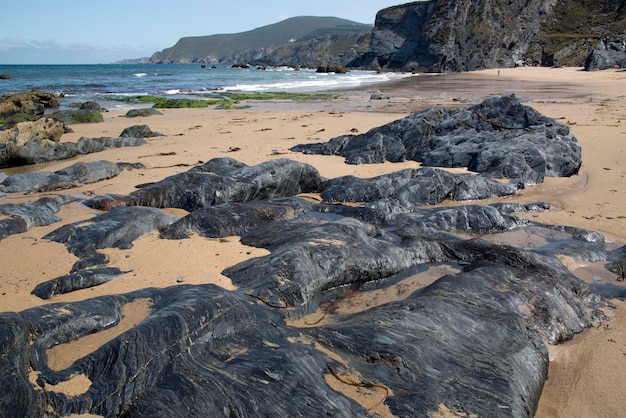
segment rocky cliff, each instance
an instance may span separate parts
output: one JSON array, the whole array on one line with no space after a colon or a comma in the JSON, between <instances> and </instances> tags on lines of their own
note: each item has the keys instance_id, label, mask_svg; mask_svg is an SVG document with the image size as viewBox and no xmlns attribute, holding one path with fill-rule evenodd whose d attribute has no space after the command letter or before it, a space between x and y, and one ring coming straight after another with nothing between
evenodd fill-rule
<instances>
[{"instance_id":1,"label":"rocky cliff","mask_svg":"<svg viewBox=\"0 0 626 418\"><path fill-rule=\"evenodd\" d=\"M350 64L353 66L380 69L440 72L452 72L523 65L543 65L582 66L586 58L602 36L624 27L624 0L583 1L545 0L510 0L506 1L482 0L469 0L452 2L440 0L432 0L425 2L415 2L383 9L377 15L369 51Z\"/></svg>"}]
</instances>

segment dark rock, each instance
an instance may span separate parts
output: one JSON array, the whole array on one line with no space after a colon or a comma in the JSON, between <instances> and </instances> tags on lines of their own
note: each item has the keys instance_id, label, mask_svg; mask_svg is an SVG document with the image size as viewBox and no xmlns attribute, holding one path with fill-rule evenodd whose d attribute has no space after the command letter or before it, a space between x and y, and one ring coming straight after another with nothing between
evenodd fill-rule
<instances>
[{"instance_id":1,"label":"dark rock","mask_svg":"<svg viewBox=\"0 0 626 418\"><path fill-rule=\"evenodd\" d=\"M161 112L154 108L144 108L142 109L132 109L128 111L125 115L125 116L129 118L136 117L146 117L156 115L162 115L162 112Z\"/></svg>"},{"instance_id":2,"label":"dark rock","mask_svg":"<svg viewBox=\"0 0 626 418\"><path fill-rule=\"evenodd\" d=\"M36 296L43 299L50 299L56 295L64 294L79 290L97 286L108 282L125 273L117 268L101 268L90 270L84 270L74 273L56 278L52 280L41 283L35 287L31 293Z\"/></svg>"},{"instance_id":3,"label":"dark rock","mask_svg":"<svg viewBox=\"0 0 626 418\"><path fill-rule=\"evenodd\" d=\"M442 404L462 414L497 417L533 416L548 370L548 351L541 340L557 341L564 337L562 329L569 335L602 315L582 300L591 297L588 290L569 275L535 259L540 267L533 272L512 267L485 266L453 276L446 276L421 291L415 292L404 301L391 303L357 314L342 316L336 323L302 330L327 349L340 352L349 359L348 365L359 373L364 381L375 382L392 389L395 394L384 401L395 416L431 416ZM545 283L542 274L558 274L559 279ZM399 388L405 388L401 396L396 395ZM586 296L578 297L575 291L580 291ZM496 288L507 289L500 293ZM568 288L572 283L576 290Z\"/></svg>"},{"instance_id":4,"label":"dark rock","mask_svg":"<svg viewBox=\"0 0 626 418\"><path fill-rule=\"evenodd\" d=\"M471 170L492 178L509 178L520 187L544 181L544 176L569 176L577 174L582 162L580 145L567 126L543 115L524 105L513 95L488 98L483 103L463 109L439 108L428 109L357 136L342 136L331 140L325 144L305 144L294 146L292 150L306 153L344 156L347 163L380 163L386 161L396 162L406 160L418 161L428 166L451 167L466 167Z\"/></svg>"},{"instance_id":5,"label":"dark rock","mask_svg":"<svg viewBox=\"0 0 626 418\"><path fill-rule=\"evenodd\" d=\"M66 195L52 197L45 197L31 203L19 204L6 204L0 205L0 214L11 217L8 219L0 220L0 240L6 238L7 236L25 232L32 227L49 225L60 220L53 214L59 212L61 205L78 200L77 197Z\"/></svg>"},{"instance_id":6,"label":"dark rock","mask_svg":"<svg viewBox=\"0 0 626 418\"><path fill-rule=\"evenodd\" d=\"M83 110L87 110L101 112L108 112L108 110L107 109L102 107L98 102L94 101L88 101L86 102L81 104L80 108L78 109Z\"/></svg>"},{"instance_id":7,"label":"dark rock","mask_svg":"<svg viewBox=\"0 0 626 418\"><path fill-rule=\"evenodd\" d=\"M243 202L293 196L302 193L319 191L323 180L316 169L310 165L285 159L277 159L254 166L248 166L229 158L215 158L201 166L195 167L186 172L169 177L157 183L146 185L126 196L112 196L91 202L92 207L103 210L124 206L149 206L162 208L171 207L184 209L191 212L200 208L207 207L229 202Z\"/></svg>"},{"instance_id":8,"label":"dark rock","mask_svg":"<svg viewBox=\"0 0 626 418\"><path fill-rule=\"evenodd\" d=\"M250 298L209 285L194 286L181 285L167 289L150 289L129 294L103 297L73 304L53 304L22 312L0 314L0 328L12 331L1 335L0 365L4 378L0 382L0 409L9 417L41 415L53 405L56 415L88 412L104 416L203 416L209 411L226 416L288 416L311 415L344 417L363 416L368 413L362 407L329 387L324 381L327 366L332 360L309 344L297 340L299 332L285 326L280 314L257 304ZM151 314L130 330L78 360L65 370L54 371L48 368L46 350L60 343L70 343L76 338L101 331L120 322L124 304L147 298L151 301ZM84 375L94 383L82 394L70 397L47 388L68 379L73 375ZM39 372L36 383L31 383L26 365L33 361L32 369Z\"/></svg>"},{"instance_id":9,"label":"dark rock","mask_svg":"<svg viewBox=\"0 0 626 418\"><path fill-rule=\"evenodd\" d=\"M96 138L88 138L82 137L75 143L68 142L60 143L31 139L18 146L11 146L3 147L0 143L0 167L7 166L16 166L68 159L77 155L82 155L101 151L107 148L117 148L127 146L138 146L147 144L146 140L142 138L112 138L108 137Z\"/></svg>"},{"instance_id":10,"label":"dark rock","mask_svg":"<svg viewBox=\"0 0 626 418\"><path fill-rule=\"evenodd\" d=\"M103 117L99 110L85 109L79 109L61 110L50 114L49 117L62 121L66 124L85 123L96 123L105 121Z\"/></svg>"},{"instance_id":11,"label":"dark rock","mask_svg":"<svg viewBox=\"0 0 626 418\"><path fill-rule=\"evenodd\" d=\"M88 163L78 162L64 169L53 172L47 172L43 171L17 174L8 177L0 183L0 191L11 193L16 192L39 192L63 189L74 187L85 184L94 183L99 181L117 176L120 172L121 168L118 164L107 161L86 162Z\"/></svg>"},{"instance_id":12,"label":"dark rock","mask_svg":"<svg viewBox=\"0 0 626 418\"><path fill-rule=\"evenodd\" d=\"M35 91L18 93L4 94L0 99L0 120L20 113L43 116L45 109L54 109L59 107L59 101L57 95L53 93L34 90Z\"/></svg>"},{"instance_id":13,"label":"dark rock","mask_svg":"<svg viewBox=\"0 0 626 418\"><path fill-rule=\"evenodd\" d=\"M120 137L125 138L123 137L142 138L149 138L154 137L163 136L163 134L156 132L152 131L147 125L135 125L125 129L121 132Z\"/></svg>"},{"instance_id":14,"label":"dark rock","mask_svg":"<svg viewBox=\"0 0 626 418\"><path fill-rule=\"evenodd\" d=\"M175 222L160 234L160 238L175 239L188 238L193 232L205 237L217 238L231 236L239 236L251 230L256 229L273 222L284 221L298 217L311 210L314 205L298 198L286 198L272 200L267 202L263 201L240 203L226 203L211 207L198 209L186 216Z\"/></svg>"},{"instance_id":15,"label":"dark rock","mask_svg":"<svg viewBox=\"0 0 626 418\"><path fill-rule=\"evenodd\" d=\"M392 212L403 211L409 211L417 205L434 205L446 200L469 200L514 195L517 191L516 187L498 182L479 175L467 174L454 174L441 170L430 168L408 169L368 179L346 176L328 180L321 194L323 202L367 202L366 206L370 207L382 200L391 201L396 209Z\"/></svg>"},{"instance_id":16,"label":"dark rock","mask_svg":"<svg viewBox=\"0 0 626 418\"><path fill-rule=\"evenodd\" d=\"M88 266L84 263L74 266L73 271L77 271L93 265L103 265L107 260L98 254L97 249L116 248L125 249L132 248L132 241L149 232L162 230L179 219L158 209L149 207L130 207L128 208L119 208L95 217L89 220L68 224L46 235L44 239L65 244L71 253L82 259L93 260L94 264Z\"/></svg>"},{"instance_id":17,"label":"dark rock","mask_svg":"<svg viewBox=\"0 0 626 418\"><path fill-rule=\"evenodd\" d=\"M558 343L603 319L600 300L553 257L476 240L447 242L406 239L395 245L377 238L371 226L348 220L317 224L309 222L277 222L274 228L256 231L257 242L267 244L276 260L274 275L264 269L248 269L247 279L240 291L232 292L210 285L149 289L123 295L101 297L80 302L46 305L20 313L0 313L0 328L12 331L3 334L0 343L0 407L11 416L37 416L53 406L57 414L88 413L110 416L202 414L208 410L226 411L225 415L263 415L281 413L292 416L312 415L350 416L367 414L354 401L331 389L325 379L336 379L346 366L360 373L361 380L386 393L382 402L397 416L430 416L443 404L477 416L533 416L547 372L548 353L543 341ZM327 324L293 329L283 319L295 313L272 308L272 298L290 298L322 293L333 294L332 285L368 282L383 290L390 282L378 280L374 273L368 279L362 271L391 272L401 265L418 264L439 258L465 265L464 272L443 277L399 302L388 303L358 313L332 317ZM130 330L80 358L63 370L51 370L47 363L47 350L59 344L69 343L85 335L100 332L120 322L124 304L148 298L152 312ZM81 374L93 382L87 390L70 398L49 388ZM326 285L305 282L317 268ZM249 291L251 287L263 284L270 298ZM364 260L344 256L358 253L358 247L365 250ZM28 378L32 371L38 372L34 383ZM334 275L332 282L324 277L326 271ZM268 263L257 259L257 267ZM342 363L331 359L341 355Z\"/></svg>"},{"instance_id":18,"label":"dark rock","mask_svg":"<svg viewBox=\"0 0 626 418\"><path fill-rule=\"evenodd\" d=\"M316 71L318 73L330 73L343 74L349 72L348 68L342 65L336 64L329 64L327 65L318 66L318 67Z\"/></svg>"},{"instance_id":19,"label":"dark rock","mask_svg":"<svg viewBox=\"0 0 626 418\"><path fill-rule=\"evenodd\" d=\"M0 74L0 80L10 80L11 78L9 74Z\"/></svg>"},{"instance_id":20,"label":"dark rock","mask_svg":"<svg viewBox=\"0 0 626 418\"><path fill-rule=\"evenodd\" d=\"M100 196L85 202L88 206L111 211L84 221L62 226L43 238L62 243L79 258L69 274L38 286L34 292L44 297L97 285L121 273L118 269L88 268L109 263L101 248L130 248L136 238L156 230L163 238L182 239L194 232L209 238L241 233L241 244L268 249L269 253L223 270L237 288L233 292L211 285L185 285L93 298L79 302L49 304L17 313L0 312L0 415L10 417L85 414L108 416L204 416L208 414L228 416L366 416L372 413L332 387L347 373L360 376L354 386L377 391L384 406L395 416L434 416L443 406L460 415L505 417L534 415L547 374L549 359L545 343L556 344L608 319L601 310L608 305L599 295L622 295L613 289L592 289L567 270L557 256L563 254L587 260L620 260L625 250L607 252L603 236L592 231L540 224L515 218L515 212L547 209L547 205L507 203L424 208L417 205L454 198L468 199L516 192L514 187L474 174L453 174L430 168L406 170L372 179L340 178L327 180L307 164L281 158L251 167L230 158L218 158L157 183L147 184L127 196ZM453 131L458 145L472 140L514 130L532 131L540 117L513 106L501 114L482 107L452 119L430 119L428 126L414 123L427 134L426 149L438 149L439 138L427 132ZM48 363L49 350L60 344L82 345L81 337L111 329L120 323L127 303L142 303L150 308L145 318L130 318L135 325L57 371ZM0 221L0 233L54 221L59 205L76 198L61 196L29 205L1 205L0 212L12 218ZM539 248L516 248L479 239L467 239L468 234L529 234L539 229L553 232ZM350 314L337 315L337 305L358 292L392 293L403 300L385 303ZM378 141L396 161L417 151L398 139L417 135L400 122L381 128L390 139ZM422 289L403 280L437 265L450 271ZM68 396L56 386L82 375L91 383L80 393ZM314 311L323 319L300 328L288 323ZM155 207L185 209L192 213L180 220ZM295 196L302 193L321 193L324 202L313 204ZM543 128L556 136L569 134L552 126ZM488 134L476 134L473 127L483 125ZM349 143L336 140L332 146L347 148ZM421 120L439 113L421 113ZM472 144L480 150L486 140ZM518 126L520 112L525 123Z\"/></svg>"},{"instance_id":21,"label":"dark rock","mask_svg":"<svg viewBox=\"0 0 626 418\"><path fill-rule=\"evenodd\" d=\"M590 53L585 62L584 67L586 71L601 70L612 68L626 68L626 35L621 36L615 36L608 38L604 38L599 41L595 49Z\"/></svg>"}]
</instances>

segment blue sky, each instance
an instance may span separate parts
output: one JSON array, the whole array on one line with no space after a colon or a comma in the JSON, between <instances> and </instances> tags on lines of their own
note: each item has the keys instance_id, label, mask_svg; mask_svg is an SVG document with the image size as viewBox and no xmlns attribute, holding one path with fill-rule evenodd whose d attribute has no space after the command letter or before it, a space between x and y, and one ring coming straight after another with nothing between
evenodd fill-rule
<instances>
[{"instance_id":1,"label":"blue sky","mask_svg":"<svg viewBox=\"0 0 626 418\"><path fill-rule=\"evenodd\" d=\"M150 56L155 52L174 45L182 37L242 32L297 16L334 16L362 23L374 23L377 10L406 2L401 0L310 0L306 1L284 0L228 0L224 1L192 0L163 1L159 0L110 0L90 1L64 0L60 1L40 0L18 0L3 3L0 27L0 64L76 64L109 63L120 59Z\"/></svg>"}]
</instances>

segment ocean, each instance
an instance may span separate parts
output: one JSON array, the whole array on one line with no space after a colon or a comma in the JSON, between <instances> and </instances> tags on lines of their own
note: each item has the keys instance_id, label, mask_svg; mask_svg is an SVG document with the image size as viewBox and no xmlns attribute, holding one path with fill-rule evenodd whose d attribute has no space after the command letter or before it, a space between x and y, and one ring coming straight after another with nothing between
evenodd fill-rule
<instances>
[{"instance_id":1,"label":"ocean","mask_svg":"<svg viewBox=\"0 0 626 418\"><path fill-rule=\"evenodd\" d=\"M61 109L72 103L93 100L101 102L111 96L157 95L177 98L200 94L210 94L222 91L257 92L311 92L360 87L368 84L381 83L408 76L407 74L389 73L380 73L356 70L343 74L331 74L318 73L313 69L304 69L296 70L286 67L268 67L264 70L252 66L248 69L219 65L214 68L208 64L204 69L198 64L101 64L97 65L0 65L0 74L10 75L10 80L0 80L0 94L32 90L36 89L58 93L61 97ZM122 102L109 102L103 107L118 107L122 109L130 106Z\"/></svg>"}]
</instances>

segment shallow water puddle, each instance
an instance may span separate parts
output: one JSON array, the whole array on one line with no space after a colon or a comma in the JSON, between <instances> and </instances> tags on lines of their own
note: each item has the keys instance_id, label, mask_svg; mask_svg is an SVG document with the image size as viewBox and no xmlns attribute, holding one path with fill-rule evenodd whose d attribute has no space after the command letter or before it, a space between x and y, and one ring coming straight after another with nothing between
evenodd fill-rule
<instances>
[{"instance_id":1,"label":"shallow water puddle","mask_svg":"<svg viewBox=\"0 0 626 418\"><path fill-rule=\"evenodd\" d=\"M388 396L393 396L393 391L388 387L380 383L367 381L356 371L349 366L349 361L327 347L315 342L308 337L300 336L300 337L288 339L292 343L300 343L311 345L317 350L339 363L339 365L334 365L328 364L324 378L325 382L334 390L344 395L359 404L369 412L368 416L372 416L384 418L389 418L394 417L388 406L384 403Z\"/></svg>"},{"instance_id":2,"label":"shallow water puddle","mask_svg":"<svg viewBox=\"0 0 626 418\"><path fill-rule=\"evenodd\" d=\"M81 337L70 342L57 345L47 350L48 364L51 370L60 371L69 367L77 360L95 351L101 346L117 337L135 326L150 315L151 311L151 299L144 298L135 300L124 305L122 309L122 318L118 325L108 329Z\"/></svg>"},{"instance_id":3,"label":"shallow water puddle","mask_svg":"<svg viewBox=\"0 0 626 418\"><path fill-rule=\"evenodd\" d=\"M397 275L391 284L386 283L384 287L368 290L356 290L352 288L346 288L336 297L322 301L317 311L294 320L289 320L287 325L298 327L310 327L330 322L332 315L350 314L361 312L374 307L397 301L403 300L415 291L426 287L445 275L458 274L461 270L456 266L449 264L432 264L409 269Z\"/></svg>"}]
</instances>

